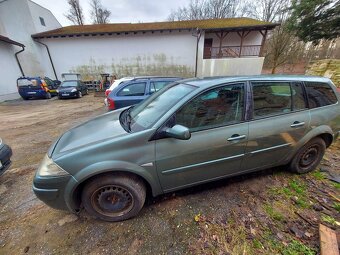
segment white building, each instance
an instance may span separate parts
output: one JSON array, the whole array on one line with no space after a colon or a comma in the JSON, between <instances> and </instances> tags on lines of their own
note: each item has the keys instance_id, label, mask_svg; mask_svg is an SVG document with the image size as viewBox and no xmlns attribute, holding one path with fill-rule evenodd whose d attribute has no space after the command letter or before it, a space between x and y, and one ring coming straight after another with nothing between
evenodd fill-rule
<instances>
[{"instance_id":1,"label":"white building","mask_svg":"<svg viewBox=\"0 0 340 255\"><path fill-rule=\"evenodd\" d=\"M52 29L61 28L60 24L50 11L29 0L0 0L0 88L0 101L7 99L18 97L16 83L16 79L24 74L28 76L39 76L44 75L53 77L52 69L47 56L46 50L44 46L35 42L30 35ZM17 54L18 60L22 69L22 73L16 60L15 53L22 50L24 47L24 51Z\"/></svg>"},{"instance_id":2,"label":"white building","mask_svg":"<svg viewBox=\"0 0 340 255\"><path fill-rule=\"evenodd\" d=\"M273 29L277 24L269 23L247 18L216 19L192 21L184 21L168 22L107 24L61 27L53 15L47 10L28 0L0 0L0 34L18 42L11 45L0 40L0 63L6 69L0 69L0 75L5 78L0 80L0 100L2 95L16 91L15 80L21 75L13 53L21 49L20 44L25 45L25 50L18 55L24 74L28 76L47 76L53 79L60 79L63 72L76 72L82 74L83 79L97 79L99 73L107 73L114 74L118 77L137 75L171 75L184 77L201 76L255 74L260 74L264 59L261 54L268 30Z\"/></svg>"},{"instance_id":3,"label":"white building","mask_svg":"<svg viewBox=\"0 0 340 255\"><path fill-rule=\"evenodd\" d=\"M187 77L196 75L201 76L226 75L257 74L261 73L263 63L262 50L268 30L273 29L277 24L269 23L247 18L232 18L230 19L216 19L193 21L183 21L169 22L109 24L76 26L70 26L32 35L33 38L48 45L57 74L71 71L78 72L90 79L91 74L96 74L105 72L115 74L119 77L135 75L173 75Z\"/></svg>"}]
</instances>

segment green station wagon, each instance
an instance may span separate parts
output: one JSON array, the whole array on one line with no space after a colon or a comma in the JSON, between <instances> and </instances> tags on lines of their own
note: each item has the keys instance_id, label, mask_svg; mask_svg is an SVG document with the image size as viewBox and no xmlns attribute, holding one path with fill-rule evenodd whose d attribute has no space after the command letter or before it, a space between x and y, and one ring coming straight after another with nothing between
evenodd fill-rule
<instances>
[{"instance_id":1,"label":"green station wagon","mask_svg":"<svg viewBox=\"0 0 340 255\"><path fill-rule=\"evenodd\" d=\"M316 168L323 156L326 148L336 140L340 131L340 113L339 96L335 93L336 88L328 78L300 76L250 76L248 77L233 77L190 79L174 83L157 92L136 106L121 109L99 116L64 133L50 148L37 171L33 183L33 189L37 197L53 208L64 209L77 213L83 206L88 213L103 220L116 221L127 219L137 215L143 206L148 191L154 196L218 179L282 165L299 174L308 172Z\"/></svg>"}]
</instances>

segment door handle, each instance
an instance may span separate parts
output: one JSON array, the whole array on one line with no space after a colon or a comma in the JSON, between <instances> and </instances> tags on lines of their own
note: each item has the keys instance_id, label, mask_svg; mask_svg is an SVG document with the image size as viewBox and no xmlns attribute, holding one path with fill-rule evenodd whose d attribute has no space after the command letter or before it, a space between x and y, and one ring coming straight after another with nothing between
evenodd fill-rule
<instances>
[{"instance_id":1,"label":"door handle","mask_svg":"<svg viewBox=\"0 0 340 255\"><path fill-rule=\"evenodd\" d=\"M305 122L303 122L295 121L291 126L292 128L297 127L304 126L305 124Z\"/></svg>"},{"instance_id":2,"label":"door handle","mask_svg":"<svg viewBox=\"0 0 340 255\"><path fill-rule=\"evenodd\" d=\"M246 138L246 135L242 135L234 134L236 135L232 135L229 139L228 137L227 141L231 141L240 140Z\"/></svg>"}]
</instances>

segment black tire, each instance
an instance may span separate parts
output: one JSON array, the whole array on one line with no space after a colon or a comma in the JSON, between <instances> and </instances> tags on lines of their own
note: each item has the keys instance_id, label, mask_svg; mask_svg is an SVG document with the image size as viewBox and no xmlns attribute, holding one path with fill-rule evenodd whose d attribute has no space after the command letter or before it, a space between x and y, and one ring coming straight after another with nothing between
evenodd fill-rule
<instances>
[{"instance_id":1,"label":"black tire","mask_svg":"<svg viewBox=\"0 0 340 255\"><path fill-rule=\"evenodd\" d=\"M30 98L28 97L23 97L22 96L23 100L28 100Z\"/></svg>"},{"instance_id":2,"label":"black tire","mask_svg":"<svg viewBox=\"0 0 340 255\"><path fill-rule=\"evenodd\" d=\"M297 153L294 157L289 166L289 167L291 171L296 173L301 174L307 173L313 170L318 166L324 155L326 149L326 145L324 140L318 137L311 140L302 147Z\"/></svg>"},{"instance_id":3,"label":"black tire","mask_svg":"<svg viewBox=\"0 0 340 255\"><path fill-rule=\"evenodd\" d=\"M48 92L47 91L45 98L47 99L51 99L51 94Z\"/></svg>"},{"instance_id":4,"label":"black tire","mask_svg":"<svg viewBox=\"0 0 340 255\"><path fill-rule=\"evenodd\" d=\"M117 175L111 174L103 175L96 178L87 183L83 190L81 199L85 209L91 215L102 220L114 222L128 219L137 215L143 206L145 201L146 193L146 189L144 183L138 177L125 175L121 174Z\"/></svg>"},{"instance_id":5,"label":"black tire","mask_svg":"<svg viewBox=\"0 0 340 255\"><path fill-rule=\"evenodd\" d=\"M60 96L58 96L58 99L62 99L62 97Z\"/></svg>"},{"instance_id":6,"label":"black tire","mask_svg":"<svg viewBox=\"0 0 340 255\"><path fill-rule=\"evenodd\" d=\"M78 95L77 96L78 98L82 98L82 92L80 91L78 91Z\"/></svg>"}]
</instances>

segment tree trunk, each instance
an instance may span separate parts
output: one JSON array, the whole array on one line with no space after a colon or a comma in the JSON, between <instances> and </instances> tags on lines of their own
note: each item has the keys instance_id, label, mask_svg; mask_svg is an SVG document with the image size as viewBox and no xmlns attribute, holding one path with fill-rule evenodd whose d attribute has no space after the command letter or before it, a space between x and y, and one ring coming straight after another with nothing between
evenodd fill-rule
<instances>
[{"instance_id":1,"label":"tree trunk","mask_svg":"<svg viewBox=\"0 0 340 255\"><path fill-rule=\"evenodd\" d=\"M276 70L277 66L273 66L271 73L271 74L275 74L276 72Z\"/></svg>"}]
</instances>

